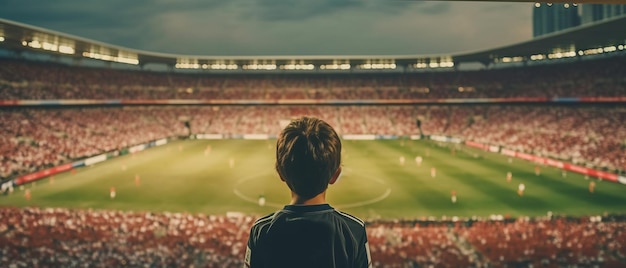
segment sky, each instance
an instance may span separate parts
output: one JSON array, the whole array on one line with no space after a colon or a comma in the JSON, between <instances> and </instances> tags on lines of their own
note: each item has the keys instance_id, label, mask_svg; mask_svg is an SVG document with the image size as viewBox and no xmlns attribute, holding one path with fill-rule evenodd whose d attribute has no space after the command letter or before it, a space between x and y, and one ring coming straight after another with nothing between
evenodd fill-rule
<instances>
[{"instance_id":1,"label":"sky","mask_svg":"<svg viewBox=\"0 0 626 268\"><path fill-rule=\"evenodd\" d=\"M459 2L398 0L145 0L1 0L0 5L0 18L6 19L129 48L155 52L191 55L239 56L258 55L421 55L475 51L498 47L532 39L532 13L533 3L505 2Z\"/></svg>"}]
</instances>

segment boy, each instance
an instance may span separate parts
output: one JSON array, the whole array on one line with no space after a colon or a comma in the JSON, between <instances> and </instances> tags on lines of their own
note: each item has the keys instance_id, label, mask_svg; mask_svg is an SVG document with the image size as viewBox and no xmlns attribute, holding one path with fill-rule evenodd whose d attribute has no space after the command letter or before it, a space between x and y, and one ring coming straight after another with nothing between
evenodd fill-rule
<instances>
[{"instance_id":1,"label":"boy","mask_svg":"<svg viewBox=\"0 0 626 268\"><path fill-rule=\"evenodd\" d=\"M244 262L246 267L371 267L370 253L364 223L360 219L332 208L325 200L327 186L336 182L341 173L341 141L332 127L320 119L304 117L293 121L279 134L276 150L276 169L280 178L291 189L291 203L279 211L258 219L251 228Z\"/></svg>"}]
</instances>

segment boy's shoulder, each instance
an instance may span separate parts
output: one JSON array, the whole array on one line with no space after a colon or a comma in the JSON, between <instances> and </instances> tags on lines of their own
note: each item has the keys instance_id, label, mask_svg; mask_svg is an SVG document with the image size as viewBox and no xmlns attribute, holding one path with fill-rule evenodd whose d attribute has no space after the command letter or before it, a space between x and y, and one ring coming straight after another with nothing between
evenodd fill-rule
<instances>
[{"instance_id":1,"label":"boy's shoulder","mask_svg":"<svg viewBox=\"0 0 626 268\"><path fill-rule=\"evenodd\" d=\"M261 217L262 218L257 219L253 224L253 226L262 225L266 223L272 222L271 221L274 217L277 212L273 212L271 213L266 215Z\"/></svg>"},{"instance_id":2,"label":"boy's shoulder","mask_svg":"<svg viewBox=\"0 0 626 268\"><path fill-rule=\"evenodd\" d=\"M265 215L256 220L253 224L253 228L263 228L263 226L271 226L275 220L281 221L284 216L296 212L300 219L307 218L319 218L320 217L328 219L334 218L349 225L358 226L364 229L365 225L365 222L359 218L350 214L326 205L327 206L317 206L317 209L312 206L306 206L298 207L297 211L291 210L295 207L290 206L286 206L282 209Z\"/></svg>"},{"instance_id":3,"label":"boy's shoulder","mask_svg":"<svg viewBox=\"0 0 626 268\"><path fill-rule=\"evenodd\" d=\"M342 217L347 221L349 222L353 222L360 225L364 227L365 225L364 221L357 217L342 211L335 209L337 210L335 210L338 215Z\"/></svg>"}]
</instances>

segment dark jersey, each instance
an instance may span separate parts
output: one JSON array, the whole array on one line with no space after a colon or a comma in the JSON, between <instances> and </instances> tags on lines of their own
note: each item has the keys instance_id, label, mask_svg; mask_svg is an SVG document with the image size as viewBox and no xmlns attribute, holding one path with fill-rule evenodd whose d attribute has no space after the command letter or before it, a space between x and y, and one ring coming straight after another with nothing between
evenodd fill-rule
<instances>
[{"instance_id":1,"label":"dark jersey","mask_svg":"<svg viewBox=\"0 0 626 268\"><path fill-rule=\"evenodd\" d=\"M287 205L281 210L259 219L252 225L245 258L245 267L259 268L264 267L313 267L318 268L347 267L371 267L371 260L365 227L363 221L346 213L336 210L326 203L321 205Z\"/></svg>"}]
</instances>

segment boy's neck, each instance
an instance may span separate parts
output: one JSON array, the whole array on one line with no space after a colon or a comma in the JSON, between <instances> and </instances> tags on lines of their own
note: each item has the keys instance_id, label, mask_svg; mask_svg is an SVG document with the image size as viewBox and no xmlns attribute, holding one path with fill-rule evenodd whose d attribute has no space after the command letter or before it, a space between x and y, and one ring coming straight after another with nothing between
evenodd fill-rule
<instances>
[{"instance_id":1,"label":"boy's neck","mask_svg":"<svg viewBox=\"0 0 626 268\"><path fill-rule=\"evenodd\" d=\"M327 203L325 199L325 191L312 198L304 200L296 194L292 192L291 195L291 201L290 205L312 205L325 204Z\"/></svg>"}]
</instances>

